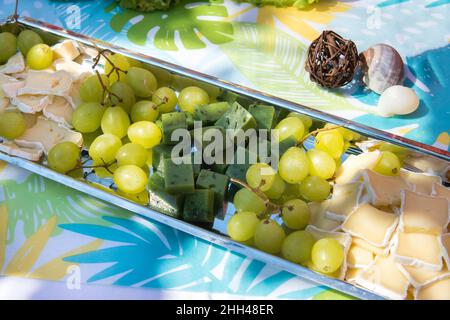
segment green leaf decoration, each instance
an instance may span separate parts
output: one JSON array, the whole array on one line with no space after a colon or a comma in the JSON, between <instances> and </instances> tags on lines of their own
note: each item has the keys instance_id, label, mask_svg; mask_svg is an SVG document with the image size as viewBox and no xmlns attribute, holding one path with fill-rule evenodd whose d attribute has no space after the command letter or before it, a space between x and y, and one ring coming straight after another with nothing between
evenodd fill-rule
<instances>
[{"instance_id":1,"label":"green leaf decoration","mask_svg":"<svg viewBox=\"0 0 450 320\"><path fill-rule=\"evenodd\" d=\"M233 40L233 25L229 22L216 19L228 16L227 8L222 5L205 2L196 2L184 0L179 3L168 11L158 11L147 13L142 13L130 10L121 10L113 16L110 22L111 28L117 32L121 32L129 22L133 25L129 27L127 33L128 39L135 44L144 46L147 42L150 31L157 30L153 38L154 45L159 49L166 50L179 50L175 41L177 33L185 49L199 49L207 46L203 38L214 44L221 44L229 42Z\"/></svg>"},{"instance_id":2,"label":"green leaf decoration","mask_svg":"<svg viewBox=\"0 0 450 320\"><path fill-rule=\"evenodd\" d=\"M309 75L304 69L304 63L307 51L307 46L285 32L267 26L248 23L234 23L234 29L235 33L233 42L221 45L222 49L234 64L238 70L260 90L267 92L279 97L318 109L330 111L343 110L362 110L351 104L340 94L321 88L309 80Z\"/></svg>"}]
</instances>

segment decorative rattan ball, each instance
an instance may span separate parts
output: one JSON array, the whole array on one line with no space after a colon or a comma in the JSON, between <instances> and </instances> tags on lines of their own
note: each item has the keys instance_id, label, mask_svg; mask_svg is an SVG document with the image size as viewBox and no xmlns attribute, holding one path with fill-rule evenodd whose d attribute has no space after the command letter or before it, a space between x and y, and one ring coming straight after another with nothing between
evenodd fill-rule
<instances>
[{"instance_id":1,"label":"decorative rattan ball","mask_svg":"<svg viewBox=\"0 0 450 320\"><path fill-rule=\"evenodd\" d=\"M323 31L323 33L309 45L307 60L305 66L306 71L309 72L311 80L327 88L335 88L343 86L352 80L358 63L358 54L356 46L354 42L350 40L346 40L336 33L332 31Z\"/></svg>"}]
</instances>

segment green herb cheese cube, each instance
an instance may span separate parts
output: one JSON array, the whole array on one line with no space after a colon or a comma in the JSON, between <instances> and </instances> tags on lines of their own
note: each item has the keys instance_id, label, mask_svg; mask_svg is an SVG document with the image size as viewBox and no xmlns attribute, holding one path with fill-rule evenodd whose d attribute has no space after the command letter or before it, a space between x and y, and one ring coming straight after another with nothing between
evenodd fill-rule
<instances>
[{"instance_id":1,"label":"green herb cheese cube","mask_svg":"<svg viewBox=\"0 0 450 320\"><path fill-rule=\"evenodd\" d=\"M196 190L191 193L185 195L185 198L183 212L183 219L186 221L198 223L213 223L214 219L214 191L210 189L202 189L200 190Z\"/></svg>"},{"instance_id":2,"label":"green herb cheese cube","mask_svg":"<svg viewBox=\"0 0 450 320\"><path fill-rule=\"evenodd\" d=\"M163 159L164 169L165 191L172 194L185 193L193 192L195 188L193 165L189 164L179 163L181 164L175 164L176 159Z\"/></svg>"},{"instance_id":3,"label":"green herb cheese cube","mask_svg":"<svg viewBox=\"0 0 450 320\"><path fill-rule=\"evenodd\" d=\"M257 125L257 129L264 129L269 130L273 128L275 124L275 120L276 114L275 108L272 106L265 105L259 104L255 104L257 105L251 105L248 110L251 115L255 118Z\"/></svg>"},{"instance_id":4,"label":"green herb cheese cube","mask_svg":"<svg viewBox=\"0 0 450 320\"><path fill-rule=\"evenodd\" d=\"M228 102L218 102L205 105L198 105L194 107L194 111L193 116L194 120L198 121L202 121L203 125L208 125L212 124L216 121L225 113L231 108Z\"/></svg>"},{"instance_id":5,"label":"green herb cheese cube","mask_svg":"<svg viewBox=\"0 0 450 320\"><path fill-rule=\"evenodd\" d=\"M156 170L160 172L164 172L163 163L163 159L171 158L171 155L173 146L166 145L162 144L161 144L154 146L152 149L152 167Z\"/></svg>"},{"instance_id":6,"label":"green herb cheese cube","mask_svg":"<svg viewBox=\"0 0 450 320\"><path fill-rule=\"evenodd\" d=\"M165 183L164 178L158 173L153 173L149 179L149 207L157 211L173 217L179 218L182 212L183 206L184 195L180 194L170 194L165 191Z\"/></svg>"},{"instance_id":7,"label":"green herb cheese cube","mask_svg":"<svg viewBox=\"0 0 450 320\"><path fill-rule=\"evenodd\" d=\"M239 103L235 102L228 111L219 118L214 124L223 128L233 130L231 138L234 138L239 130L243 130L244 131L248 129L252 129L256 128L256 121L254 117L243 107Z\"/></svg>"},{"instance_id":8,"label":"green herb cheese cube","mask_svg":"<svg viewBox=\"0 0 450 320\"><path fill-rule=\"evenodd\" d=\"M172 133L177 129L183 129L187 130L188 126L187 127L186 114L179 112L173 112L169 113L163 113L161 117L162 125L163 139L163 143L167 145L174 145L178 143L176 139L172 140Z\"/></svg>"},{"instance_id":9,"label":"green herb cheese cube","mask_svg":"<svg viewBox=\"0 0 450 320\"><path fill-rule=\"evenodd\" d=\"M228 176L215 172L208 170L203 169L197 178L196 183L196 189L212 189L214 192L214 204L215 210L222 208L224 203L224 198L225 200L227 189L228 191L229 178Z\"/></svg>"},{"instance_id":10,"label":"green herb cheese cube","mask_svg":"<svg viewBox=\"0 0 450 320\"><path fill-rule=\"evenodd\" d=\"M257 162L258 160L257 154L251 152L247 149L239 146L235 151L234 160L233 158L233 163L229 164L227 169L225 173L229 178L233 178L245 181L246 179L246 173L249 167L253 164Z\"/></svg>"}]
</instances>

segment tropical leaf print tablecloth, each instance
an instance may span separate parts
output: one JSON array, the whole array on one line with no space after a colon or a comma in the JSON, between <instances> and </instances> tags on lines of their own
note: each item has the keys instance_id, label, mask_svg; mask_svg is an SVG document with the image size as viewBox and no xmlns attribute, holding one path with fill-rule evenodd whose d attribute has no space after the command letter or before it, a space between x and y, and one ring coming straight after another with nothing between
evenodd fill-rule
<instances>
[{"instance_id":1,"label":"tropical leaf print tablecloth","mask_svg":"<svg viewBox=\"0 0 450 320\"><path fill-rule=\"evenodd\" d=\"M122 10L112 1L75 1L21 0L20 13L197 70L237 83L256 88L289 99L448 150L449 146L450 56L450 0L385 0L323 1L307 10L268 7L256 8L250 5L218 0L213 3L184 1L170 11L145 14ZM63 297L68 290L83 288L86 284L144 288L165 292L164 298L187 296L186 293L205 293L207 297L225 297L316 298L338 297L332 291L250 258L242 256L155 222L136 217L130 213L20 169L0 163L0 274L8 279L28 278L59 281L67 284L58 289ZM412 115L387 119L376 116L374 112L378 97L355 84L333 92L322 90L310 82L303 66L307 45L325 28L334 30L355 41L360 51L378 42L389 43L399 50L407 64L406 85L414 87L421 99L420 109ZM13 11L14 0L1 0L0 15L4 17Z\"/></svg>"}]
</instances>

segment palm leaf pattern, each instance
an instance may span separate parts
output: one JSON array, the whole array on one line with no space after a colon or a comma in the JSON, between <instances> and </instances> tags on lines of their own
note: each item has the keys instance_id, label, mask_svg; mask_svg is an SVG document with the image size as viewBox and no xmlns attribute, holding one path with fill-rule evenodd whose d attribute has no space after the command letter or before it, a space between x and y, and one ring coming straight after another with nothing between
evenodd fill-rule
<instances>
[{"instance_id":1,"label":"palm leaf pattern","mask_svg":"<svg viewBox=\"0 0 450 320\"><path fill-rule=\"evenodd\" d=\"M232 41L233 27L230 22L218 20L217 18L224 18L228 16L227 10L225 6L214 3L183 0L169 11L158 11L147 13L141 13L130 10L120 10L114 14L110 22L110 26L114 31L119 32L129 23L132 23L127 32L128 38L131 42L140 45L145 45L152 30L157 30L153 37L154 44L158 49L167 50L176 50L178 49L175 39L177 33L183 45L187 49L198 49L206 47L203 37L214 44L220 44ZM113 10L115 6L111 6L108 10Z\"/></svg>"},{"instance_id":2,"label":"palm leaf pattern","mask_svg":"<svg viewBox=\"0 0 450 320\"><path fill-rule=\"evenodd\" d=\"M267 26L250 23L234 23L235 38L233 42L221 45L222 49L244 76L252 82L257 88L288 100L297 102L320 109L325 109L329 112L337 112L343 110L359 110L356 106L351 105L341 94L321 89L309 80L309 76L304 69L304 65L307 49L306 45L284 32Z\"/></svg>"},{"instance_id":3,"label":"palm leaf pattern","mask_svg":"<svg viewBox=\"0 0 450 320\"><path fill-rule=\"evenodd\" d=\"M194 291L206 291L214 293L229 293L256 296L309 298L325 290L325 288L306 282L289 273L274 269L261 262L231 252L222 248L173 229L164 225L158 224L142 218L134 217L126 219L112 216L106 216L102 218L113 225L105 226L90 224L62 224L60 228L97 239L114 243L106 247L65 258L64 261L81 264L105 264L109 265L89 278L88 282L97 282L114 278L113 284L125 286L133 286Z\"/></svg>"}]
</instances>

